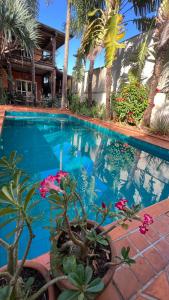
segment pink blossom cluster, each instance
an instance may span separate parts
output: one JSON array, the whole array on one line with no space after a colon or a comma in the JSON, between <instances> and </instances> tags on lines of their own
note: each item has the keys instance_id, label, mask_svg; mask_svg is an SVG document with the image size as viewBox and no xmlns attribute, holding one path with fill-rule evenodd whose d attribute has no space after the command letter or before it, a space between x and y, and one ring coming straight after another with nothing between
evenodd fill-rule
<instances>
[{"instance_id":1,"label":"pink blossom cluster","mask_svg":"<svg viewBox=\"0 0 169 300\"><path fill-rule=\"evenodd\" d=\"M146 234L146 233L148 230L148 226L152 224L154 222L152 216L151 216L148 214L144 214L144 218L142 222L142 224L143 225L139 226L139 230L141 234Z\"/></svg>"},{"instance_id":2,"label":"pink blossom cluster","mask_svg":"<svg viewBox=\"0 0 169 300\"><path fill-rule=\"evenodd\" d=\"M115 202L115 207L120 210L125 210L126 206L127 201L128 202L126 199L120 199L116 204Z\"/></svg>"},{"instance_id":3,"label":"pink blossom cluster","mask_svg":"<svg viewBox=\"0 0 169 300\"><path fill-rule=\"evenodd\" d=\"M144 214L144 217L142 221L142 225L139 226L139 230L141 234L146 234L146 233L148 230L148 226L152 224L154 222L152 216L151 216L148 214ZM119 200L116 204L115 202L115 207L119 209L120 210L121 210L125 211L126 209L126 205L128 201L125 199L120 199L120 202Z\"/></svg>"},{"instance_id":4,"label":"pink blossom cluster","mask_svg":"<svg viewBox=\"0 0 169 300\"><path fill-rule=\"evenodd\" d=\"M45 198L47 193L51 190L51 189L56 191L59 192L63 192L61 193L65 192L60 188L61 187L55 184L56 181L59 185L61 182L62 178L66 178L64 177L68 176L68 173L63 171L59 171L55 176L51 175L50 175L42 181L41 181L39 190L42 198Z\"/></svg>"}]
</instances>

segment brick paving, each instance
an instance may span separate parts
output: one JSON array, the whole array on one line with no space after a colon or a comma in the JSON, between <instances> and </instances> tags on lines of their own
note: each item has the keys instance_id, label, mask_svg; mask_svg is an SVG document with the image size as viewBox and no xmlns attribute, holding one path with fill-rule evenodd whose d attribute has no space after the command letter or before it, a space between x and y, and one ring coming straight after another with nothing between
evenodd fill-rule
<instances>
[{"instance_id":1,"label":"brick paving","mask_svg":"<svg viewBox=\"0 0 169 300\"><path fill-rule=\"evenodd\" d=\"M120 250L122 246L131 246L131 255L136 261L136 263L130 267L125 265L117 268L111 281L100 297L97 297L97 300L169 300L169 198L163 201L142 210L140 214L148 213L152 215L154 219L154 224L150 226L149 231L145 236L141 235L138 231L139 222L135 221L131 223L129 229L125 230L119 227L114 230L110 233L110 236L113 241L117 255L120 254ZM83 119L91 120L93 122L108 127L113 130L123 133L165 148L169 149L169 143L167 138L164 139L152 136L135 130L131 130L104 122L83 117ZM4 112L6 110L29 111L42 111L54 113L70 113L66 110L46 109L36 109L19 107L5 106L1 106L0 113L0 127L3 122ZM49 252L35 259L35 260L41 263L50 269L50 259Z\"/></svg>"},{"instance_id":2,"label":"brick paving","mask_svg":"<svg viewBox=\"0 0 169 300\"><path fill-rule=\"evenodd\" d=\"M169 199L168 199L142 210L140 215L147 213L151 214L154 218L154 224L150 225L148 233L144 236L138 232L138 222L134 221L128 230L125 230L120 227L117 228L110 233L111 238L112 238L117 255L120 255L120 249L124 246L130 246L131 250L131 256L135 259L136 263L130 267L126 265L121 266L117 268L111 281L101 296L97 297L97 300L169 300ZM50 259L49 252L35 259L40 262L50 269ZM163 223L165 223L165 232L164 230ZM155 227L155 224L158 224L158 228Z\"/></svg>"}]
</instances>

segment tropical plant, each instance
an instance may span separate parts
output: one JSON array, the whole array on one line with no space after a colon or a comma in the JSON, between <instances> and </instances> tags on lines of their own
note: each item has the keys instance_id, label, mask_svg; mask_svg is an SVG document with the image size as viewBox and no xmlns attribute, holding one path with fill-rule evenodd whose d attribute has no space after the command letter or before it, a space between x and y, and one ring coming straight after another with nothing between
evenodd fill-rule
<instances>
[{"instance_id":1,"label":"tropical plant","mask_svg":"<svg viewBox=\"0 0 169 300\"><path fill-rule=\"evenodd\" d=\"M158 12L158 16L156 19L156 29L154 35L155 38L157 42L156 51L156 60L155 62L153 74L151 80L150 87L149 100L149 104L144 114L144 125L148 126L150 125L150 121L152 109L154 105L154 98L156 93L156 89L158 85L159 80L162 73L168 49L169 39L169 4L168 0L163 0L159 8Z\"/></svg>"},{"instance_id":2,"label":"tropical plant","mask_svg":"<svg viewBox=\"0 0 169 300\"><path fill-rule=\"evenodd\" d=\"M28 6L25 1L17 0L1 0L0 11L0 60L5 55L6 55L11 51L20 48L24 48L30 52L37 44L37 23L30 13Z\"/></svg>"},{"instance_id":3,"label":"tropical plant","mask_svg":"<svg viewBox=\"0 0 169 300\"><path fill-rule=\"evenodd\" d=\"M67 107L67 75L68 63L69 45L70 31L71 13L71 0L67 0L67 8L66 25L65 40L65 44L64 61L63 73L62 88L62 95L61 106L62 108Z\"/></svg>"},{"instance_id":4,"label":"tropical plant","mask_svg":"<svg viewBox=\"0 0 169 300\"><path fill-rule=\"evenodd\" d=\"M71 30L78 36L83 36L84 32L86 28L86 24L90 23L93 19L93 16L91 19L88 14L91 10L98 9L103 9L104 5L105 5L105 1L103 0L95 1L97 0L87 0L79 1L73 0L73 10L71 22ZM87 103L89 108L90 106L91 108L93 99L92 98L92 84L94 67L94 63L97 53L96 49L94 49L92 44L92 40L90 38L90 44L87 55L82 52L81 49L78 51L78 55L77 59L85 61L87 57L90 63L88 75L88 83L87 85L88 92Z\"/></svg>"},{"instance_id":5,"label":"tropical plant","mask_svg":"<svg viewBox=\"0 0 169 300\"><path fill-rule=\"evenodd\" d=\"M115 206L119 211L112 212L112 205L107 205L103 202L101 206L93 205L93 211L96 215L96 222L92 223L92 225L88 225L86 209L83 201L77 191L77 184L73 177L68 172L60 171L54 176L50 175L41 182L39 190L42 198L47 198L52 205L53 209L57 209L56 228L52 226L51 231L52 248L51 255L51 269L55 277L60 271L65 274L73 285L69 292L67 291L63 291L59 299L66 299L66 296L72 296L72 299L77 299L77 295L83 299L93 299L95 294L102 290L103 286L99 277L99 264L94 264L93 260L97 260L97 256L99 255L99 260L105 248L105 246L109 253L109 258L107 262L102 268L111 267L117 264L126 263L130 265L135 262L129 257L129 248L123 248L121 257L116 257L115 261L111 262L109 244L107 234L119 225L128 228L126 221L139 220L143 223L139 228L139 229L142 234L146 233L148 229L147 225L150 225L153 221L150 216L144 215L144 220L142 221L137 215L139 208L139 204L128 209L126 199L122 199L115 204ZM114 223L107 229L101 230L100 227L108 217L111 219L115 217L122 218L115 225ZM74 214L70 213L73 207L74 209ZM77 266L76 268L75 256L77 261ZM149 218L147 223L145 218ZM89 266L92 266L93 272Z\"/></svg>"},{"instance_id":6,"label":"tropical plant","mask_svg":"<svg viewBox=\"0 0 169 300\"><path fill-rule=\"evenodd\" d=\"M25 262L27 258L31 245L32 241L35 237L32 227L33 222L39 218L39 216L33 214L33 209L38 205L39 201L33 199L36 193L37 188L37 184L30 185L29 178L22 170L17 167L17 165L20 161L21 157L17 156L16 152L12 152L8 158L4 156L0 158L0 176L1 180L0 185L1 185L0 192L0 203L1 207L0 212L0 227L1 229L13 223L15 224L14 229L8 233L6 239L0 238L0 246L4 248L7 254L8 259L6 269L0 271L0 299L3 300L24 300L22 299L35 300L54 282L51 281L44 285L35 294L31 287L35 279L31 277L24 279L22 278L22 274ZM18 256L18 252L22 242L22 234L25 229L28 231L27 236L27 241L25 245L25 252L20 260ZM54 283L61 278L55 278ZM10 238L8 243L8 238Z\"/></svg>"},{"instance_id":7,"label":"tropical plant","mask_svg":"<svg viewBox=\"0 0 169 300\"><path fill-rule=\"evenodd\" d=\"M138 125L142 118L145 110L148 104L148 91L147 87L141 84L137 81L130 81L132 82L122 85L121 89L115 96L113 93L112 100L112 108L115 113L117 119L122 122L126 122L131 125Z\"/></svg>"},{"instance_id":8,"label":"tropical plant","mask_svg":"<svg viewBox=\"0 0 169 300\"><path fill-rule=\"evenodd\" d=\"M77 52L76 56L75 54L76 60L76 62L74 68L73 66L73 71L72 75L75 81L78 82L82 82L84 79L84 66L83 57Z\"/></svg>"},{"instance_id":9,"label":"tropical plant","mask_svg":"<svg viewBox=\"0 0 169 300\"><path fill-rule=\"evenodd\" d=\"M122 28L122 15L117 14L119 7L113 7L111 1L106 1L106 7L104 10L96 9L88 14L92 21L89 22L83 37L81 49L85 56L89 55L91 47L95 50L94 53L97 54L100 49L105 48L105 65L107 69L106 76L106 114L107 118L110 118L110 99L112 76L112 64L115 59L118 48L124 48L124 44L118 42L124 37L124 32Z\"/></svg>"},{"instance_id":10,"label":"tropical plant","mask_svg":"<svg viewBox=\"0 0 169 300\"><path fill-rule=\"evenodd\" d=\"M0 81L2 81L2 65L3 60L7 59L7 58L11 51L18 49L26 49L32 56L32 49L37 46L38 36L37 26L38 26L36 21L32 14L28 5L26 1L18 0L0 0ZM0 88L0 98L2 98L2 88ZM2 82L1 82L0 86L2 86Z\"/></svg>"}]
</instances>

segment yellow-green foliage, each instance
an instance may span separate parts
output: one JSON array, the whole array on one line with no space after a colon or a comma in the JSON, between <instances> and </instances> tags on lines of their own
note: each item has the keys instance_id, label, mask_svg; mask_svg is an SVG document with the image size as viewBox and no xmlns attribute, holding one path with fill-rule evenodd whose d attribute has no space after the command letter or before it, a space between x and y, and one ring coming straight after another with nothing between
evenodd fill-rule
<instances>
[{"instance_id":1,"label":"yellow-green foliage","mask_svg":"<svg viewBox=\"0 0 169 300\"><path fill-rule=\"evenodd\" d=\"M119 43L119 42L125 35L124 31L122 31L122 24L121 26L122 20L122 15L118 14L115 14L115 16L112 12L107 22L106 27L104 38L105 56L105 63L106 67L111 67L114 60L115 60L117 51L120 48L124 48L125 46L125 44L123 43Z\"/></svg>"}]
</instances>

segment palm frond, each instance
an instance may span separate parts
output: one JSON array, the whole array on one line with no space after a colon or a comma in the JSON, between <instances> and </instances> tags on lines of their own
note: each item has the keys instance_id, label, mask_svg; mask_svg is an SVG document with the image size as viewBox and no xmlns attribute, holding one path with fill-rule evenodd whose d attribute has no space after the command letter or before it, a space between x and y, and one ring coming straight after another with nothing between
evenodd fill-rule
<instances>
[{"instance_id":1,"label":"palm frond","mask_svg":"<svg viewBox=\"0 0 169 300\"><path fill-rule=\"evenodd\" d=\"M149 30L151 26L152 29L156 27L155 26L156 22L155 17L147 18L149 17L143 17L139 18L133 19L133 22L136 26L139 31L144 32Z\"/></svg>"},{"instance_id":2,"label":"palm frond","mask_svg":"<svg viewBox=\"0 0 169 300\"><path fill-rule=\"evenodd\" d=\"M167 0L163 0L161 5L159 9L158 17L157 22L158 23L162 26L162 30L160 38L159 49L163 48L169 40L169 1Z\"/></svg>"},{"instance_id":3,"label":"palm frond","mask_svg":"<svg viewBox=\"0 0 169 300\"><path fill-rule=\"evenodd\" d=\"M124 48L125 46L125 44L123 43L119 43L119 41L123 39L125 35L125 32L123 31L122 24L122 15L118 14L114 14L116 15L111 15L107 23L106 28L106 32L104 37L105 57L105 63L106 67L111 67L114 60L115 60L117 49Z\"/></svg>"},{"instance_id":4,"label":"palm frond","mask_svg":"<svg viewBox=\"0 0 169 300\"><path fill-rule=\"evenodd\" d=\"M31 53L31 49L37 46L38 38L38 25L35 19L30 12L27 5L24 1L20 0L1 0L0 11L0 41L1 39L0 46L0 56L10 51L12 47L20 47L25 49Z\"/></svg>"},{"instance_id":5,"label":"palm frond","mask_svg":"<svg viewBox=\"0 0 169 300\"><path fill-rule=\"evenodd\" d=\"M129 0L129 2L133 4L135 14L137 15L135 16L141 15L139 16L144 16L148 13L156 12L157 11L159 6L161 2L161 0Z\"/></svg>"}]
</instances>

